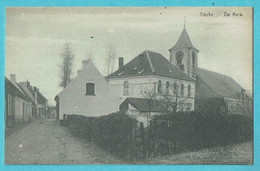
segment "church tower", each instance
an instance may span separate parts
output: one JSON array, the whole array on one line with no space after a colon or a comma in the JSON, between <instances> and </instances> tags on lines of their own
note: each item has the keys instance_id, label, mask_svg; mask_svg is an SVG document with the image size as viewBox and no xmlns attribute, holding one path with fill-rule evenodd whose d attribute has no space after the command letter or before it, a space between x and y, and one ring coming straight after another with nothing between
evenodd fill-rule
<instances>
[{"instance_id":1,"label":"church tower","mask_svg":"<svg viewBox=\"0 0 260 171\"><path fill-rule=\"evenodd\" d=\"M170 54L170 61L188 75L192 77L195 77L194 70L198 65L198 54L199 50L194 47L191 42L185 27L185 25L180 36L176 44L170 50L169 48Z\"/></svg>"}]
</instances>

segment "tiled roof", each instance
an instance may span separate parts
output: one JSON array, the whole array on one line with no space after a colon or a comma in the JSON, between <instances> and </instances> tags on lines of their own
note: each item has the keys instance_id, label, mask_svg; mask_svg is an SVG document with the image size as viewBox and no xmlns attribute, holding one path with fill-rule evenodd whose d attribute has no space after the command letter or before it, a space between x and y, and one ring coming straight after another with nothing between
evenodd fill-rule
<instances>
[{"instance_id":1,"label":"tiled roof","mask_svg":"<svg viewBox=\"0 0 260 171\"><path fill-rule=\"evenodd\" d=\"M177 42L170 50L170 51L175 49L188 48L193 48L197 50L192 44L189 37L185 27L184 28Z\"/></svg>"},{"instance_id":2,"label":"tiled roof","mask_svg":"<svg viewBox=\"0 0 260 171\"><path fill-rule=\"evenodd\" d=\"M196 89L196 97L217 97L236 98L237 93L241 92L242 88L237 82L230 77L225 75L206 70L205 69L197 68L195 71L197 75L197 82L199 86Z\"/></svg>"},{"instance_id":3,"label":"tiled roof","mask_svg":"<svg viewBox=\"0 0 260 171\"><path fill-rule=\"evenodd\" d=\"M25 84L23 83L19 83L20 86L24 92L30 99L33 104L35 104L34 97L30 90L27 86L25 82Z\"/></svg>"},{"instance_id":4,"label":"tiled roof","mask_svg":"<svg viewBox=\"0 0 260 171\"><path fill-rule=\"evenodd\" d=\"M165 58L165 57L158 53L149 51L144 51L144 52L140 54L128 63L121 68L123 69L118 70L105 78L109 78L108 79L114 78L129 77L133 76L154 75L168 77L178 79L190 81L195 81L191 77L186 74L181 70Z\"/></svg>"},{"instance_id":5,"label":"tiled roof","mask_svg":"<svg viewBox=\"0 0 260 171\"><path fill-rule=\"evenodd\" d=\"M5 77L5 84L8 86L12 86L13 89L12 90L16 91L14 93L20 97L26 100L29 100L29 97L22 91L20 85L19 87L18 83L12 81Z\"/></svg>"},{"instance_id":6,"label":"tiled roof","mask_svg":"<svg viewBox=\"0 0 260 171\"><path fill-rule=\"evenodd\" d=\"M130 104L139 111L142 112L149 112L149 106L148 99L140 98L127 98L121 103L120 108L120 110L128 109L129 108L128 104ZM163 106L160 101L156 100L155 99L153 107L150 110L150 112L166 112L165 109L164 107L163 109Z\"/></svg>"}]
</instances>

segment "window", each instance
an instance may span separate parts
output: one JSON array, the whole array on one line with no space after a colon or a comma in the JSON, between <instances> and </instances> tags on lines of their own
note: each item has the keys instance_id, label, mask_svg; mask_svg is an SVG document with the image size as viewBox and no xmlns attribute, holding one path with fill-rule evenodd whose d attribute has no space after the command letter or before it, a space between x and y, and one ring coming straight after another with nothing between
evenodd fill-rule
<instances>
[{"instance_id":1,"label":"window","mask_svg":"<svg viewBox=\"0 0 260 171\"><path fill-rule=\"evenodd\" d=\"M178 91L177 90L177 83L175 83L173 84L174 92Z\"/></svg>"},{"instance_id":2,"label":"window","mask_svg":"<svg viewBox=\"0 0 260 171\"><path fill-rule=\"evenodd\" d=\"M168 96L169 92L169 82L167 80L166 85L166 93Z\"/></svg>"},{"instance_id":3,"label":"window","mask_svg":"<svg viewBox=\"0 0 260 171\"><path fill-rule=\"evenodd\" d=\"M95 95L95 84L93 83L86 83L86 95Z\"/></svg>"},{"instance_id":4,"label":"window","mask_svg":"<svg viewBox=\"0 0 260 171\"><path fill-rule=\"evenodd\" d=\"M181 84L181 96L184 96L184 86L185 85Z\"/></svg>"},{"instance_id":5,"label":"window","mask_svg":"<svg viewBox=\"0 0 260 171\"><path fill-rule=\"evenodd\" d=\"M192 86L188 85L188 97L192 96L191 95L191 87Z\"/></svg>"},{"instance_id":6,"label":"window","mask_svg":"<svg viewBox=\"0 0 260 171\"><path fill-rule=\"evenodd\" d=\"M195 60L196 56L195 52L192 52L192 65L195 65Z\"/></svg>"},{"instance_id":7,"label":"window","mask_svg":"<svg viewBox=\"0 0 260 171\"><path fill-rule=\"evenodd\" d=\"M176 54L176 56L177 66L182 63L182 61L184 54L182 51L178 51Z\"/></svg>"},{"instance_id":8,"label":"window","mask_svg":"<svg viewBox=\"0 0 260 171\"><path fill-rule=\"evenodd\" d=\"M128 81L125 81L124 83L123 90L123 94L124 96L128 96L129 94L129 85Z\"/></svg>"},{"instance_id":9,"label":"window","mask_svg":"<svg viewBox=\"0 0 260 171\"><path fill-rule=\"evenodd\" d=\"M160 79L158 82L158 93L162 93L162 83Z\"/></svg>"}]
</instances>

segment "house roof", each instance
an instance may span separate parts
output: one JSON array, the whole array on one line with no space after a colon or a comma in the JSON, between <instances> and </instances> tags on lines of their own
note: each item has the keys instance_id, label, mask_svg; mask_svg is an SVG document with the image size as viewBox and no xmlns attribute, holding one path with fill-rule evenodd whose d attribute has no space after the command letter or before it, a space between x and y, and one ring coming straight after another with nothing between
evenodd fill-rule
<instances>
[{"instance_id":1,"label":"house roof","mask_svg":"<svg viewBox=\"0 0 260 171\"><path fill-rule=\"evenodd\" d=\"M154 75L167 77L174 78L189 81L195 81L191 77L186 74L181 70L173 64L170 62L163 56L159 53L154 52L145 50L144 52L140 54L128 63L121 68L123 69L118 70L105 78L109 78L107 79L116 78L129 77L133 76Z\"/></svg>"},{"instance_id":2,"label":"house roof","mask_svg":"<svg viewBox=\"0 0 260 171\"><path fill-rule=\"evenodd\" d=\"M197 50L192 44L187 32L185 26L184 29L183 29L181 34L176 44L170 49L169 49L170 51L175 49L188 48L193 48Z\"/></svg>"},{"instance_id":3,"label":"house roof","mask_svg":"<svg viewBox=\"0 0 260 171\"><path fill-rule=\"evenodd\" d=\"M206 70L205 69L197 68L195 71L197 75L197 83L199 84L196 90L196 97L221 97L232 98L236 98L237 93L240 92L243 88L234 80L231 77L221 74Z\"/></svg>"},{"instance_id":4,"label":"house roof","mask_svg":"<svg viewBox=\"0 0 260 171\"><path fill-rule=\"evenodd\" d=\"M127 98L122 102L120 106L120 110L129 109L128 103L129 104L130 104L139 111L142 112L149 112L149 99L139 98L131 98L129 97ZM165 109L160 101L156 100L155 99L154 104L150 110L150 112L161 112L165 111L166 113Z\"/></svg>"},{"instance_id":5,"label":"house roof","mask_svg":"<svg viewBox=\"0 0 260 171\"><path fill-rule=\"evenodd\" d=\"M21 88L18 84L18 83L15 82L10 80L6 77L5 76L5 80L6 86L10 86L12 87L12 91L16 91L14 93L20 97L26 100L29 100L29 97L23 92Z\"/></svg>"},{"instance_id":6,"label":"house roof","mask_svg":"<svg viewBox=\"0 0 260 171\"><path fill-rule=\"evenodd\" d=\"M30 90L27 86L26 83L19 83L19 85L27 96L29 97L30 101L34 104L35 104L34 97Z\"/></svg>"}]
</instances>

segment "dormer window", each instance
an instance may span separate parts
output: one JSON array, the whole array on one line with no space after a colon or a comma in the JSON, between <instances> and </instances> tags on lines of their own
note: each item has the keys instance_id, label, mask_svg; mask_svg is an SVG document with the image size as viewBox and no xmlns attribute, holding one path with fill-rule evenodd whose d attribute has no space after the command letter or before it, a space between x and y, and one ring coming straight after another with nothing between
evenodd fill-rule
<instances>
[{"instance_id":1,"label":"dormer window","mask_svg":"<svg viewBox=\"0 0 260 171\"><path fill-rule=\"evenodd\" d=\"M86 83L86 95L95 95L95 84L93 83Z\"/></svg>"}]
</instances>

